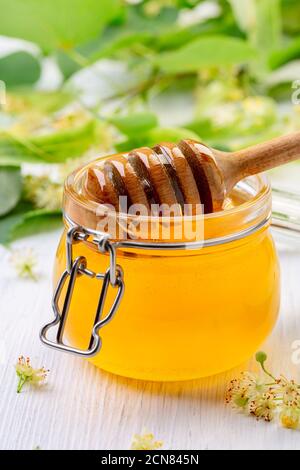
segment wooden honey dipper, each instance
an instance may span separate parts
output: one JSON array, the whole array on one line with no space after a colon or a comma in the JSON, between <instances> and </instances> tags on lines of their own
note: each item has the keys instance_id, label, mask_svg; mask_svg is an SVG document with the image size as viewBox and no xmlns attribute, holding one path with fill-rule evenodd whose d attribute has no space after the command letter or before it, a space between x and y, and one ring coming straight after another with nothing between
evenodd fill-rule
<instances>
[{"instance_id":1,"label":"wooden honey dipper","mask_svg":"<svg viewBox=\"0 0 300 470\"><path fill-rule=\"evenodd\" d=\"M112 204L117 209L119 205L119 196L127 196L128 208L133 204L144 204L149 212L152 204L164 204L177 206L177 215L182 215L186 203L193 208L200 204L204 205L204 212L209 213L222 210L225 200L229 195L236 184L246 177L260 173L300 158L300 131L239 151L230 153L217 150L208 147L202 143L191 140L183 140L179 144L163 143L151 148L146 147L137 149L124 156L120 155L109 157L88 168L84 191L89 198L103 204Z\"/></svg>"}]
</instances>

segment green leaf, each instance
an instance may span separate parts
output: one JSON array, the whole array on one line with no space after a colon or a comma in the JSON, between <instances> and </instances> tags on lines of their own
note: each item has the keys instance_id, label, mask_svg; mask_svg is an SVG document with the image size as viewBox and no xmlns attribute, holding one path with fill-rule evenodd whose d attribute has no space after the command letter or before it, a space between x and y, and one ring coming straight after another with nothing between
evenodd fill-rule
<instances>
[{"instance_id":1,"label":"green leaf","mask_svg":"<svg viewBox=\"0 0 300 470\"><path fill-rule=\"evenodd\" d=\"M7 145L3 149L2 146L3 142L0 140L0 166L12 166L19 167L23 163L37 163L35 164L41 163L41 158L37 156L32 153L26 151L26 149L16 149L11 147L7 148ZM1 154L2 150L4 154Z\"/></svg>"},{"instance_id":2,"label":"green leaf","mask_svg":"<svg viewBox=\"0 0 300 470\"><path fill-rule=\"evenodd\" d=\"M231 5L237 22L242 30L247 33L249 39L254 46L258 47L261 53L264 53L269 50L275 48L280 44L282 28L281 17L281 0L228 0Z\"/></svg>"},{"instance_id":3,"label":"green leaf","mask_svg":"<svg viewBox=\"0 0 300 470\"><path fill-rule=\"evenodd\" d=\"M289 62L300 58L300 38L297 38L289 44L282 48L275 51L270 55L269 62L270 68L273 70L278 68L284 65Z\"/></svg>"},{"instance_id":4,"label":"green leaf","mask_svg":"<svg viewBox=\"0 0 300 470\"><path fill-rule=\"evenodd\" d=\"M158 56L154 59L155 64L165 72L170 73L178 73L195 72L204 67L215 66L221 66L246 63L251 60L256 58L256 51L249 43L241 39L224 36L211 36L209 37L200 38L173 52L165 53Z\"/></svg>"},{"instance_id":5,"label":"green leaf","mask_svg":"<svg viewBox=\"0 0 300 470\"><path fill-rule=\"evenodd\" d=\"M281 0L255 0L256 10L256 27L252 30L253 39L253 43L263 54L275 49L280 46L282 29L281 16Z\"/></svg>"},{"instance_id":6,"label":"green leaf","mask_svg":"<svg viewBox=\"0 0 300 470\"><path fill-rule=\"evenodd\" d=\"M299 0L282 0L282 17L284 32L294 35L299 35L300 29L300 24L299 20L300 14L300 5Z\"/></svg>"},{"instance_id":7,"label":"green leaf","mask_svg":"<svg viewBox=\"0 0 300 470\"><path fill-rule=\"evenodd\" d=\"M96 140L96 122L92 117L84 123L75 127L59 131L54 133L25 138L15 136L5 133L0 134L0 162L7 163L11 160L14 164L25 162L39 162L58 163L63 162L70 158L80 157Z\"/></svg>"},{"instance_id":8,"label":"green leaf","mask_svg":"<svg viewBox=\"0 0 300 470\"><path fill-rule=\"evenodd\" d=\"M268 71L268 58L271 51L279 48L281 43L282 37L281 4L281 0L229 0L238 23L242 30L246 32L249 42L258 50L258 56L256 61L252 66L253 75L261 79Z\"/></svg>"},{"instance_id":9,"label":"green leaf","mask_svg":"<svg viewBox=\"0 0 300 470\"><path fill-rule=\"evenodd\" d=\"M163 7L157 15L145 15L143 11L143 5L139 6L132 6L127 7L127 23L128 30L144 32L150 33L154 36L156 36L162 32L167 30L173 27L177 20L179 11L177 8L171 7Z\"/></svg>"},{"instance_id":10,"label":"green leaf","mask_svg":"<svg viewBox=\"0 0 300 470\"><path fill-rule=\"evenodd\" d=\"M7 244L16 239L46 231L47 232L60 226L62 220L62 216L60 211L39 210L33 209L32 205L24 202L20 202L13 212L8 215L8 216L0 218L0 244Z\"/></svg>"},{"instance_id":11,"label":"green leaf","mask_svg":"<svg viewBox=\"0 0 300 470\"><path fill-rule=\"evenodd\" d=\"M174 25L179 11L175 8L163 8L158 16L153 17L144 15L142 9L138 6L127 6L126 10L126 14L123 19L123 23L107 27L100 38L88 44L78 47L76 50L82 62L86 61L90 64L105 57L118 56L128 49L135 47L139 48L141 45L145 45L149 48L155 44L158 37L163 34L171 28L174 29ZM79 62L75 58L59 52L57 56L58 63L65 77L68 78L80 68Z\"/></svg>"},{"instance_id":12,"label":"green leaf","mask_svg":"<svg viewBox=\"0 0 300 470\"><path fill-rule=\"evenodd\" d=\"M0 217L10 212L17 204L20 199L22 191L22 182L21 171L19 167L13 166L0 166Z\"/></svg>"},{"instance_id":13,"label":"green leaf","mask_svg":"<svg viewBox=\"0 0 300 470\"><path fill-rule=\"evenodd\" d=\"M36 57L29 53L24 51L20 51L0 58L0 79L5 83L7 87L30 85L34 84L39 78L41 73L41 67L39 62Z\"/></svg>"},{"instance_id":14,"label":"green leaf","mask_svg":"<svg viewBox=\"0 0 300 470\"><path fill-rule=\"evenodd\" d=\"M112 56L114 53L119 52L136 44L141 44L148 43L154 36L148 32L141 32L123 31L116 27L108 31L105 36L101 38L100 45L97 49L88 56L89 63L91 63L106 57Z\"/></svg>"},{"instance_id":15,"label":"green leaf","mask_svg":"<svg viewBox=\"0 0 300 470\"><path fill-rule=\"evenodd\" d=\"M58 50L55 55L55 58L58 66L63 75L66 80L81 69L81 66L75 60L62 50Z\"/></svg>"},{"instance_id":16,"label":"green leaf","mask_svg":"<svg viewBox=\"0 0 300 470\"><path fill-rule=\"evenodd\" d=\"M256 3L255 5L256 0L228 0L229 4L230 4L234 14L237 23L241 30L248 34L256 21Z\"/></svg>"},{"instance_id":17,"label":"green leaf","mask_svg":"<svg viewBox=\"0 0 300 470\"><path fill-rule=\"evenodd\" d=\"M37 44L46 52L56 49L70 49L78 45L89 41L98 36L103 28L117 16L121 11L121 0L25 0L0 0L0 34L12 37L16 37L31 41Z\"/></svg>"},{"instance_id":18,"label":"green leaf","mask_svg":"<svg viewBox=\"0 0 300 470\"><path fill-rule=\"evenodd\" d=\"M31 235L40 233L44 232L48 232L56 229L62 225L62 213L59 211L39 210L35 210L28 213L24 214L23 219L18 222L13 228L11 232L11 239L13 240Z\"/></svg>"},{"instance_id":19,"label":"green leaf","mask_svg":"<svg viewBox=\"0 0 300 470\"><path fill-rule=\"evenodd\" d=\"M134 136L141 133L144 133L158 126L158 121L157 117L154 113L146 112L134 114L122 117L123 116L110 118L110 122L116 127L124 134L128 136Z\"/></svg>"},{"instance_id":20,"label":"green leaf","mask_svg":"<svg viewBox=\"0 0 300 470\"><path fill-rule=\"evenodd\" d=\"M144 134L138 135L120 143L116 144L116 149L120 152L126 152L130 151L135 148L146 146L151 147L162 142L171 142L176 143L183 139L188 139L201 140L198 134L188 129L182 128L155 128Z\"/></svg>"},{"instance_id":21,"label":"green leaf","mask_svg":"<svg viewBox=\"0 0 300 470\"><path fill-rule=\"evenodd\" d=\"M154 145L160 142L171 142L176 143L183 139L191 139L200 140L199 135L192 131L185 128L180 127L176 128L156 128L150 131L147 136L148 138L148 145Z\"/></svg>"},{"instance_id":22,"label":"green leaf","mask_svg":"<svg viewBox=\"0 0 300 470\"><path fill-rule=\"evenodd\" d=\"M172 29L166 31L162 31L160 35L156 39L154 44L155 48L162 51L167 50L176 49L183 46L191 41L204 36L208 36L225 35L244 38L244 36L232 18L227 18L222 17L211 19L203 23L195 24L184 28L180 28L175 24Z\"/></svg>"},{"instance_id":23,"label":"green leaf","mask_svg":"<svg viewBox=\"0 0 300 470\"><path fill-rule=\"evenodd\" d=\"M206 142L210 140L216 139L223 140L235 134L235 129L229 128L226 126L220 129L221 128L216 129L211 119L207 118L203 118L195 121L187 125L187 128L192 131L201 135L201 136Z\"/></svg>"}]
</instances>

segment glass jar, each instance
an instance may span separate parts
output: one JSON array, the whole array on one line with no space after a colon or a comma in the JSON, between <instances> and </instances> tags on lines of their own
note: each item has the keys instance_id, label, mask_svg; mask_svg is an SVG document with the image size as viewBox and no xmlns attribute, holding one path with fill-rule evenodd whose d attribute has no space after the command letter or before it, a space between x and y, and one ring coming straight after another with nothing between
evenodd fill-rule
<instances>
[{"instance_id":1,"label":"glass jar","mask_svg":"<svg viewBox=\"0 0 300 470\"><path fill-rule=\"evenodd\" d=\"M231 198L238 198L239 203L221 212L201 216L203 221L202 236L189 241L183 236L179 241L171 234L168 240L162 240L144 230L135 233L134 239L128 237L128 227L137 226L137 216L130 216L120 213L116 215L117 224L122 227L122 236L113 237L105 230L99 231L99 205L85 197L82 191L82 183L87 167L83 167L69 177L65 185L64 208L65 230L58 248L54 272L54 285L56 289L53 301L55 320L43 328L41 335L42 341L50 346L87 357L97 367L123 376L146 380L169 381L193 379L216 374L238 365L255 353L274 326L278 315L280 300L280 277L278 259L270 231L271 209L271 188L265 176L250 177L240 183ZM55 339L48 339L48 330L57 325L58 329ZM163 226L162 218L157 217L156 225Z\"/></svg>"}]
</instances>

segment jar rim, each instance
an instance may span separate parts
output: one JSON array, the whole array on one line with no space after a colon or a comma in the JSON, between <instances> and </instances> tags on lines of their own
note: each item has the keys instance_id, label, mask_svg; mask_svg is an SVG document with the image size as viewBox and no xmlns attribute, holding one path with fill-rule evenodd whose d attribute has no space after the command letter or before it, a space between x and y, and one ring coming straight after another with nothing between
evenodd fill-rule
<instances>
[{"instance_id":1,"label":"jar rim","mask_svg":"<svg viewBox=\"0 0 300 470\"><path fill-rule=\"evenodd\" d=\"M248 185L248 189L252 191L252 197L236 206L222 211L198 216L190 215L178 216L173 218L174 222L194 221L199 217L203 221L205 229L204 240L227 239L231 236L235 239L239 233L242 238L253 232L257 226L257 230L270 220L272 207L272 197L271 186L268 177L264 174L251 176L243 180L236 186L245 187ZM71 223L85 228L93 232L97 232L97 222L99 219L99 208L105 208L108 215L107 207L94 201L88 199L78 191L78 181L88 166L84 165L69 175L65 181L64 194L64 211L66 222L71 221ZM118 219L118 221L142 221L164 223L164 217L151 215L147 216L142 216L118 212L113 213ZM138 237L137 240L145 240L157 242L161 240L146 236L148 237ZM118 240L118 237L112 237L113 240ZM179 243L187 240L183 238Z\"/></svg>"}]
</instances>

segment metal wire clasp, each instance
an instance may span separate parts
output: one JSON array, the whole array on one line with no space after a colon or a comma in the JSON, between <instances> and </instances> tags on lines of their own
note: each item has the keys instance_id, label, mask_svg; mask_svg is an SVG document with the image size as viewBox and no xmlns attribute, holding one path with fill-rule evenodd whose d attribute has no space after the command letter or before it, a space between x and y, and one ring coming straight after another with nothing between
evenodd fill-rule
<instances>
[{"instance_id":1,"label":"metal wire clasp","mask_svg":"<svg viewBox=\"0 0 300 470\"><path fill-rule=\"evenodd\" d=\"M99 330L109 322L113 317L119 305L124 293L125 286L121 267L116 264L116 248L109 240L109 235L104 233L99 235L92 241L97 243L100 253L109 253L110 257L110 263L109 267L105 273L97 273L87 268L87 259L82 255L73 260L73 244L88 240L89 234L82 228L77 226L73 226L67 231L66 244L66 269L63 273L59 281L53 296L52 307L55 316L54 320L43 327L40 333L40 339L46 345L53 348L85 357L92 357L96 355L101 348L102 343L99 334ZM64 332L67 319L70 308L72 296L77 278L83 275L103 281L102 282L99 299L89 345L88 349L84 350L73 347L64 343ZM114 302L106 316L102 318L109 285L118 290ZM48 331L57 325L56 339L52 340L48 339L47 335ZM64 287L66 287L66 292L62 310L60 310L59 303Z\"/></svg>"}]
</instances>

